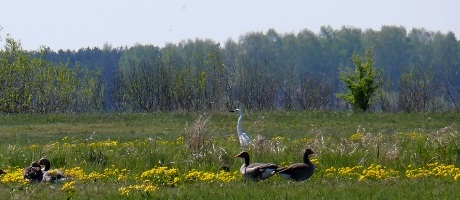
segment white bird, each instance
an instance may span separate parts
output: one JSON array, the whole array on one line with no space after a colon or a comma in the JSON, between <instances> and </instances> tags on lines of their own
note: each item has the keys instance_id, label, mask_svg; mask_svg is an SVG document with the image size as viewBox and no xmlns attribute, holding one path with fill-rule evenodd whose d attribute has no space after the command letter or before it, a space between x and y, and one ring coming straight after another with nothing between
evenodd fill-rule
<instances>
[{"instance_id":1,"label":"white bird","mask_svg":"<svg viewBox=\"0 0 460 200\"><path fill-rule=\"evenodd\" d=\"M243 117L243 113L241 109L236 109L229 112L238 112L239 114L239 116L237 124L237 129L239 140L241 146L244 147L248 146L251 140L247 134L243 132L242 128L241 123Z\"/></svg>"}]
</instances>

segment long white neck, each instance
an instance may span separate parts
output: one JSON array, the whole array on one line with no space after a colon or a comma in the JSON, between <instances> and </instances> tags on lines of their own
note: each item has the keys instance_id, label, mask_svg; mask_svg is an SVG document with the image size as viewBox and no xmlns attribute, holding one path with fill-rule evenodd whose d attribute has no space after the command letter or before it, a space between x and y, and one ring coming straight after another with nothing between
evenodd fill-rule
<instances>
[{"instance_id":1,"label":"long white neck","mask_svg":"<svg viewBox=\"0 0 460 200\"><path fill-rule=\"evenodd\" d=\"M239 116L237 124L237 130L238 134L242 134L243 132L242 126L241 123L243 116L243 115L242 111L239 111Z\"/></svg>"}]
</instances>

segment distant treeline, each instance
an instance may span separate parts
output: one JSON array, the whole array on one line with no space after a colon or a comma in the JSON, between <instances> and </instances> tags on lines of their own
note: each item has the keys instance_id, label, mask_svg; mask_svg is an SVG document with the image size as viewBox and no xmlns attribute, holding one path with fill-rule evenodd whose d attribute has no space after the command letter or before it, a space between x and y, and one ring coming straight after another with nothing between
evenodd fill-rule
<instances>
[{"instance_id":1,"label":"distant treeline","mask_svg":"<svg viewBox=\"0 0 460 200\"><path fill-rule=\"evenodd\" d=\"M404 27L383 26L380 31L346 27L336 30L329 27L322 27L319 33L306 30L296 33L281 34L272 29L265 33L255 32L241 36L238 41L229 40L223 45L210 40L195 39L161 47L150 45L137 45L129 48L125 47L113 48L108 44L101 48L83 48L77 51L61 50L55 52L45 48L35 52L27 52L29 60L35 59L53 66L55 70L65 67L72 76L72 81L60 82L58 77L46 86L39 85L35 86L51 93L45 103L39 103L39 93L31 93L30 100L5 100L5 95L16 96L22 77L11 72L1 74L2 87L0 93L1 112L79 112L92 110L146 112L152 111L203 110L224 110L236 107L253 109L348 110L346 103L336 98L337 93L344 92L345 87L338 77L339 72L353 66L351 59L352 55L363 55L366 48L373 48L375 66L383 71L382 77L386 82L372 100L372 110L393 111L435 111L458 110L460 99L460 43L452 32L446 34L422 29L413 29L408 32ZM6 49L1 52L2 68L8 68L11 62L3 61L10 50ZM13 84L8 79L12 74L18 83ZM60 104L51 108L39 108L43 105ZM32 71L41 65L29 64ZM40 83L47 82L40 79L33 79ZM67 88L65 94L60 94L63 88ZM63 99L54 100L61 95Z\"/></svg>"}]
</instances>

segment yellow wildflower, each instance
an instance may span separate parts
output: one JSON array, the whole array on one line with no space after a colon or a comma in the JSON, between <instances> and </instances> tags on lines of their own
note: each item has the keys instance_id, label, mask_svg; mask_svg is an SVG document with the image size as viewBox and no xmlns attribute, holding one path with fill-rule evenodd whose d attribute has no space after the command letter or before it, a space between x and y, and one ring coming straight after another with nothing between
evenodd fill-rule
<instances>
[{"instance_id":1,"label":"yellow wildflower","mask_svg":"<svg viewBox=\"0 0 460 200\"><path fill-rule=\"evenodd\" d=\"M153 192L157 190L157 187L151 184L147 181L140 185L130 185L127 187L121 187L120 186L119 191L122 196L127 196L129 195L131 191L136 191L148 193Z\"/></svg>"},{"instance_id":2,"label":"yellow wildflower","mask_svg":"<svg viewBox=\"0 0 460 200\"><path fill-rule=\"evenodd\" d=\"M356 141L354 142L360 141L364 138L364 134L362 133L356 133L352 135L351 134L350 139L352 141Z\"/></svg>"},{"instance_id":3,"label":"yellow wildflower","mask_svg":"<svg viewBox=\"0 0 460 200\"><path fill-rule=\"evenodd\" d=\"M71 181L64 183L64 184L61 189L62 190L66 192L74 192L75 190L75 181Z\"/></svg>"},{"instance_id":4,"label":"yellow wildflower","mask_svg":"<svg viewBox=\"0 0 460 200\"><path fill-rule=\"evenodd\" d=\"M7 173L1 176L0 177L1 178L0 181L2 184L18 184L20 187L25 185L29 182L23 178L23 169L21 168L17 168L9 167L4 170L7 172Z\"/></svg>"},{"instance_id":5,"label":"yellow wildflower","mask_svg":"<svg viewBox=\"0 0 460 200\"><path fill-rule=\"evenodd\" d=\"M384 179L397 177L398 171L393 170L391 169L387 169L379 165L377 165L371 164L368 168L364 169L360 175L359 178L360 182L362 180L368 179L369 180L380 180Z\"/></svg>"},{"instance_id":6,"label":"yellow wildflower","mask_svg":"<svg viewBox=\"0 0 460 200\"><path fill-rule=\"evenodd\" d=\"M141 174L141 179L146 180L150 180L157 184L162 185L172 186L176 184L181 180L178 176L178 170L174 168L162 167L157 167L150 170L146 171Z\"/></svg>"},{"instance_id":7,"label":"yellow wildflower","mask_svg":"<svg viewBox=\"0 0 460 200\"><path fill-rule=\"evenodd\" d=\"M436 162L432 163L428 163L426 167L422 167L413 169L411 165L408 166L405 172L405 176L408 178L413 178L413 179L429 177L433 177L440 178L448 180L458 180L460 177L460 169L456 167L453 165L446 165Z\"/></svg>"},{"instance_id":8,"label":"yellow wildflower","mask_svg":"<svg viewBox=\"0 0 460 200\"><path fill-rule=\"evenodd\" d=\"M277 136L271 139L274 141L280 141L284 140L284 138L280 136Z\"/></svg>"}]
</instances>

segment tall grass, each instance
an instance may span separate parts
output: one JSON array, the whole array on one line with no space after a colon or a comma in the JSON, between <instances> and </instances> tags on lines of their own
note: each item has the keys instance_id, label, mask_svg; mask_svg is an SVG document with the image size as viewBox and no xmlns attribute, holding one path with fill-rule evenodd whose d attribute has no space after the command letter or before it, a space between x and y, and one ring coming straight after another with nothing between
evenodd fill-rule
<instances>
[{"instance_id":1,"label":"tall grass","mask_svg":"<svg viewBox=\"0 0 460 200\"><path fill-rule=\"evenodd\" d=\"M25 167L35 160L46 156L52 163L54 168L59 168L72 174L84 173L65 182L53 185L41 184L18 185L1 182L0 195L22 199L44 197L51 191L56 198L64 197L100 199L113 198L154 198L209 199L221 198L232 199L250 198L265 199L299 199L307 195L314 198L366 198L401 199L417 197L414 188L425 198L454 197L441 192L452 192L458 190L460 156L459 113L414 113L410 114L396 113L341 113L284 111L268 112L247 112L242 127L254 140L246 149L238 146L236 131L236 117L230 113L163 113L141 114L4 115L0 116L0 169L9 169L9 173ZM317 170L311 179L302 183L295 183L275 177L263 182L243 182L237 172L243 161L233 157L243 149L250 153L252 162L272 162L281 166L302 161L302 150L308 147L316 151L312 158L317 165ZM224 164L230 167L229 179L218 179L218 169ZM172 170L169 178L156 174L160 170ZM409 172L423 178L418 179L408 176ZM171 183L163 185L152 185L167 180ZM131 191L129 195L123 195L121 191ZM144 182L147 176L149 183Z\"/></svg>"}]
</instances>

